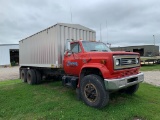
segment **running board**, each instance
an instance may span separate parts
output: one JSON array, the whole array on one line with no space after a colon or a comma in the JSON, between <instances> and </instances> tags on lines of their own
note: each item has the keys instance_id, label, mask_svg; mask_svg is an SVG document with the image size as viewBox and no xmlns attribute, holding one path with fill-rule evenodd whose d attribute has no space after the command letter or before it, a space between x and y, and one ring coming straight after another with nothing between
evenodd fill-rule
<instances>
[{"instance_id":1,"label":"running board","mask_svg":"<svg viewBox=\"0 0 160 120\"><path fill-rule=\"evenodd\" d=\"M77 88L78 81L78 77L72 76L63 76L62 79L62 85L67 86L74 88Z\"/></svg>"}]
</instances>

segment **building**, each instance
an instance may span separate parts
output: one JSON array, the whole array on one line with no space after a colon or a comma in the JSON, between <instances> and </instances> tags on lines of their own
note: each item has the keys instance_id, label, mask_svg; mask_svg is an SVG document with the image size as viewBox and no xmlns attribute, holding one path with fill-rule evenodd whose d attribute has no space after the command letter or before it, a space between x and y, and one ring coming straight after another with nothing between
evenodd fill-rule
<instances>
[{"instance_id":1,"label":"building","mask_svg":"<svg viewBox=\"0 0 160 120\"><path fill-rule=\"evenodd\" d=\"M0 66L8 66L12 64L13 65L18 65L19 63L19 45L17 44L0 44Z\"/></svg>"},{"instance_id":2,"label":"building","mask_svg":"<svg viewBox=\"0 0 160 120\"><path fill-rule=\"evenodd\" d=\"M120 51L133 52L137 52L141 55L140 56L150 57L148 56L159 56L159 46L151 45L145 45L141 46L134 46L120 47L112 47L111 50L114 51Z\"/></svg>"}]
</instances>

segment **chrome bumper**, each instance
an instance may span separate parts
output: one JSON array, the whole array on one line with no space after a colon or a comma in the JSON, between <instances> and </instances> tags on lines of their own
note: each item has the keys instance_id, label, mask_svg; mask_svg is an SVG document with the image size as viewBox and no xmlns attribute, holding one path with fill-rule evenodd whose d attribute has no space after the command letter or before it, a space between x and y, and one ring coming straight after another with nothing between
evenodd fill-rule
<instances>
[{"instance_id":1,"label":"chrome bumper","mask_svg":"<svg viewBox=\"0 0 160 120\"><path fill-rule=\"evenodd\" d=\"M107 90L116 90L128 87L139 83L144 81L144 74L143 73L139 73L139 74L126 77L118 79L104 79L105 86Z\"/></svg>"}]
</instances>

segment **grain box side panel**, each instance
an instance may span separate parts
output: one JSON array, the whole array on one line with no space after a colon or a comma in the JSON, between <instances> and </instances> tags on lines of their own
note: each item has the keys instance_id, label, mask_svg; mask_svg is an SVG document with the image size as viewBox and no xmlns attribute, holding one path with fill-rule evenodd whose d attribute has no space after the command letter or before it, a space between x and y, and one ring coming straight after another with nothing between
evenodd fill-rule
<instances>
[{"instance_id":1,"label":"grain box side panel","mask_svg":"<svg viewBox=\"0 0 160 120\"><path fill-rule=\"evenodd\" d=\"M58 42L57 35L57 29L54 25L53 27L40 32L30 37L25 39L25 40L20 41L20 65L23 66L28 66L45 67L58 67L58 65L56 61L58 61L58 51L57 47Z\"/></svg>"},{"instance_id":2,"label":"grain box side panel","mask_svg":"<svg viewBox=\"0 0 160 120\"><path fill-rule=\"evenodd\" d=\"M59 57L59 61L57 62L61 63L62 66L64 53L65 49L65 45L64 47L65 43L65 40L66 42L65 37L65 26L60 26L60 36L59 34L60 38L60 49L61 47L59 54L60 54Z\"/></svg>"},{"instance_id":3,"label":"grain box side panel","mask_svg":"<svg viewBox=\"0 0 160 120\"><path fill-rule=\"evenodd\" d=\"M56 25L42 31L36 34L21 41L20 42L20 65L23 66L28 66L47 67L54 67L58 68L62 66L65 49L66 40L68 39L81 40L79 39L86 40L95 40L95 32L81 27L76 26L76 25L71 26L56 24Z\"/></svg>"},{"instance_id":4,"label":"grain box side panel","mask_svg":"<svg viewBox=\"0 0 160 120\"><path fill-rule=\"evenodd\" d=\"M72 36L72 28L66 26L60 25L59 26L59 30L58 34L59 38L58 36L59 42L59 49L60 47L58 54L58 63L62 63L59 65L63 66L63 61L65 49L66 40L69 39L73 39Z\"/></svg>"}]
</instances>

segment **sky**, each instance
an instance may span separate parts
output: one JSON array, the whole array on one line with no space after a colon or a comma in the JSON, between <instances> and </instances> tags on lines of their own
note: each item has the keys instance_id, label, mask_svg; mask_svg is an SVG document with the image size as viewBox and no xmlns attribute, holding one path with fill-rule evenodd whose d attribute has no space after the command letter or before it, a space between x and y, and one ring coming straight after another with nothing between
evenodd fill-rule
<instances>
[{"instance_id":1,"label":"sky","mask_svg":"<svg viewBox=\"0 0 160 120\"><path fill-rule=\"evenodd\" d=\"M0 0L0 44L18 44L20 40L21 40L31 35L51 26L57 23L68 23L79 24L94 30L96 31L96 40L101 40L106 43L110 43L112 47L133 46L138 45L153 45L155 39L155 45L160 46L160 0L87 0L89 1L83 0Z\"/></svg>"}]
</instances>

